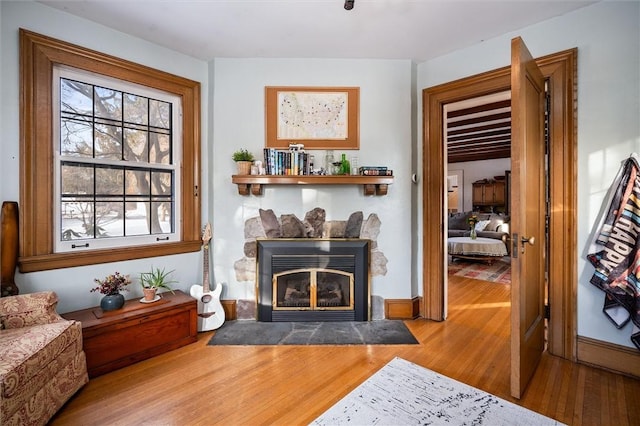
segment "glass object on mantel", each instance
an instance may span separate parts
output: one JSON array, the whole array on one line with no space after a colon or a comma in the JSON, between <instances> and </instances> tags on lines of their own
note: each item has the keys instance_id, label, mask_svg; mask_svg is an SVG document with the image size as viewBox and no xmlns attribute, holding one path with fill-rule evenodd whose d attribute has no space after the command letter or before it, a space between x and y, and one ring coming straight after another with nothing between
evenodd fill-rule
<instances>
[{"instance_id":1,"label":"glass object on mantel","mask_svg":"<svg viewBox=\"0 0 640 426\"><path fill-rule=\"evenodd\" d=\"M351 171L351 168L350 163L346 158L346 154L342 152L339 175L350 175Z\"/></svg>"},{"instance_id":2,"label":"glass object on mantel","mask_svg":"<svg viewBox=\"0 0 640 426\"><path fill-rule=\"evenodd\" d=\"M335 160L334 158L334 154L333 150L327 150L325 154L325 160L324 165L325 173L328 175L332 174L333 168L333 164Z\"/></svg>"},{"instance_id":3,"label":"glass object on mantel","mask_svg":"<svg viewBox=\"0 0 640 426\"><path fill-rule=\"evenodd\" d=\"M352 156L350 160L351 166L351 174L353 175L357 175L359 174L358 167L358 157L356 156Z\"/></svg>"}]
</instances>

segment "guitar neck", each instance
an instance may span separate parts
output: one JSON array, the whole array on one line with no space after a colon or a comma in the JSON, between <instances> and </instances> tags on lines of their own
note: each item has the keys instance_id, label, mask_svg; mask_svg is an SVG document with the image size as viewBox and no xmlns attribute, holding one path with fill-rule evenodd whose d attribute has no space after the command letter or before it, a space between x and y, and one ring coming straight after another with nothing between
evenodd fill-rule
<instances>
[{"instance_id":1,"label":"guitar neck","mask_svg":"<svg viewBox=\"0 0 640 426\"><path fill-rule=\"evenodd\" d=\"M210 292L209 267L209 244L205 244L204 246L203 273L203 292L206 293Z\"/></svg>"}]
</instances>

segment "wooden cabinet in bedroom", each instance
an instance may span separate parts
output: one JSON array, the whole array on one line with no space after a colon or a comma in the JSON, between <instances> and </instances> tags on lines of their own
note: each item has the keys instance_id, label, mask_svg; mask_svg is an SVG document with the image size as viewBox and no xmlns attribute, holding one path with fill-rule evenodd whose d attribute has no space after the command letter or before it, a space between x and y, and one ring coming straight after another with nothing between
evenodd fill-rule
<instances>
[{"instance_id":1,"label":"wooden cabinet in bedroom","mask_svg":"<svg viewBox=\"0 0 640 426\"><path fill-rule=\"evenodd\" d=\"M497 180L495 181L479 181L472 184L473 188L472 195L472 202L473 206L504 206L506 201L505 180Z\"/></svg>"}]
</instances>

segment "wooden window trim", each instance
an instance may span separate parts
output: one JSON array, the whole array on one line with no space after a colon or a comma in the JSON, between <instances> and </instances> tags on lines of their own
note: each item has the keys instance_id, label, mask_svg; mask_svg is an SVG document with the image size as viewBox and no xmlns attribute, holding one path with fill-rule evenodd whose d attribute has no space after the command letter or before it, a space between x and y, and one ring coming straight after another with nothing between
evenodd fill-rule
<instances>
[{"instance_id":1,"label":"wooden window trim","mask_svg":"<svg viewBox=\"0 0 640 426\"><path fill-rule=\"evenodd\" d=\"M200 83L62 41L20 29L20 183L19 266L21 273L168 255L197 251L201 248L200 230L201 212L200 184ZM181 187L182 203L179 207L182 213L181 232L181 241L161 244L68 253L54 253L53 232L54 211L53 206L53 158L52 77L54 64L65 65L174 93L182 98L183 110L182 182Z\"/></svg>"}]
</instances>

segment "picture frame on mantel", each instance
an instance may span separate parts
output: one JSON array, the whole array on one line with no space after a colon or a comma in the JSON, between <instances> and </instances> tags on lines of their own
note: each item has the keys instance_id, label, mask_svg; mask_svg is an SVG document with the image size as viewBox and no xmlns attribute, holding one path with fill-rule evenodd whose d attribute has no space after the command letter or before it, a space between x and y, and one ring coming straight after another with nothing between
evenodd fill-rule
<instances>
[{"instance_id":1,"label":"picture frame on mantel","mask_svg":"<svg viewBox=\"0 0 640 426\"><path fill-rule=\"evenodd\" d=\"M265 120L266 148L288 149L290 144L302 144L307 149L326 149L359 150L359 87L278 87L266 86L265 91Z\"/></svg>"}]
</instances>

